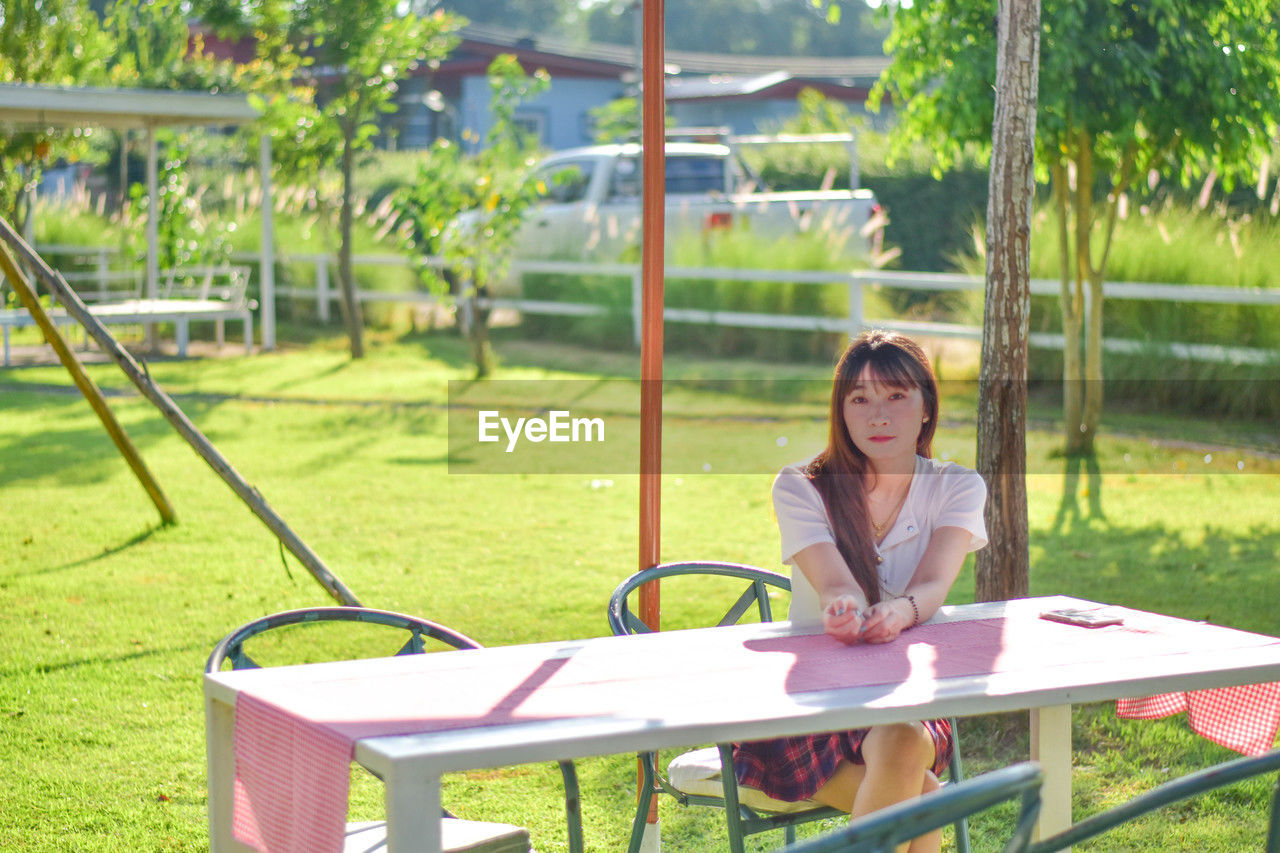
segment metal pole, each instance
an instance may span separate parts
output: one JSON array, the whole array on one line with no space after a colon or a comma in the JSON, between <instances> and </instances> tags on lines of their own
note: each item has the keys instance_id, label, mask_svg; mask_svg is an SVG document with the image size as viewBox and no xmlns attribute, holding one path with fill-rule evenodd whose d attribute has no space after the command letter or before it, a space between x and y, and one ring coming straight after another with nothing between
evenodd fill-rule
<instances>
[{"instance_id":1,"label":"metal pole","mask_svg":"<svg viewBox=\"0 0 1280 853\"><path fill-rule=\"evenodd\" d=\"M149 204L146 231L147 243L144 296L148 299L156 299L158 295L158 224L159 216L158 169L158 145L155 126L147 126L148 155L146 175ZM145 325L146 346L149 351L153 351L157 348L156 326L153 322Z\"/></svg>"},{"instance_id":2,"label":"metal pole","mask_svg":"<svg viewBox=\"0 0 1280 853\"><path fill-rule=\"evenodd\" d=\"M272 152L270 135L264 131L260 145L261 199L261 240L259 264L261 344L263 350L273 350L275 346L275 306L273 197L271 177Z\"/></svg>"},{"instance_id":3,"label":"metal pole","mask_svg":"<svg viewBox=\"0 0 1280 853\"><path fill-rule=\"evenodd\" d=\"M643 174L642 223L642 303L639 564L642 569L660 563L660 507L664 270L665 156L664 37L664 0L643 0L642 112ZM655 631L660 628L660 594L657 580L639 589L639 617ZM656 796L650 802L643 851L661 849Z\"/></svg>"},{"instance_id":4,"label":"metal pole","mask_svg":"<svg viewBox=\"0 0 1280 853\"><path fill-rule=\"evenodd\" d=\"M645 569L660 562L660 502L663 347L665 167L665 136L663 0L644 0L644 42L642 100L643 177L642 220L642 299L640 489L640 567ZM659 606L658 585L652 582L640 590L640 617L655 631L659 626Z\"/></svg>"}]
</instances>

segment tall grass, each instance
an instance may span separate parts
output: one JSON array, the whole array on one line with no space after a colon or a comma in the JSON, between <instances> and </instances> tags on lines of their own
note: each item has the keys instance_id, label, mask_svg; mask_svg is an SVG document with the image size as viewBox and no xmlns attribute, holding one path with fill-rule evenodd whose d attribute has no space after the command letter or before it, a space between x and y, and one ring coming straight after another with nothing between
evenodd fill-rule
<instances>
[{"instance_id":1,"label":"tall grass","mask_svg":"<svg viewBox=\"0 0 1280 853\"><path fill-rule=\"evenodd\" d=\"M35 218L36 243L111 247L113 268L136 268L145 229L137 211L111 209L104 196L79 190L66 199L40 201ZM277 255L276 282L281 287L314 288L316 275L314 262L289 260L288 255L337 254L341 235L325 215L321 195L337 191L331 182L320 187L286 184L273 188L273 225ZM201 216L220 232L228 253L257 253L261 246L261 188L255 169L223 174L194 188L201 200ZM357 197L353 235L354 254L388 255L401 253L407 226L384 199L375 204L364 193ZM406 266L356 266L356 285L361 291L408 292L422 288L416 274ZM282 299L278 305L280 318L315 319L315 299ZM58 256L54 264L63 273L94 269L92 257ZM375 325L384 325L404 309L382 304L368 305L367 319ZM258 298L260 277L255 261L251 261L250 296ZM330 265L330 288L338 290L336 265Z\"/></svg>"},{"instance_id":2,"label":"tall grass","mask_svg":"<svg viewBox=\"0 0 1280 853\"><path fill-rule=\"evenodd\" d=\"M680 235L669 250L668 267L847 272L867 266L866 254L857 244L867 239L849 224L818 221L787 235L762 234L744 220L732 227ZM785 316L845 317L849 309L847 286L795 283L670 277L664 281L664 303L666 307ZM524 291L527 296L606 306L606 317L525 319L524 328L536 337L557 336L583 344L631 346L631 282L615 276L525 275ZM828 361L842 334L745 328L728 325L679 322L673 325L666 344L671 351L687 350L716 356L748 356L764 359ZM879 295L871 293L867 313L880 317L888 309Z\"/></svg>"},{"instance_id":3,"label":"tall grass","mask_svg":"<svg viewBox=\"0 0 1280 853\"><path fill-rule=\"evenodd\" d=\"M1105 302L1103 337L1146 342L1150 348L1135 355L1106 354L1103 374L1118 392L1107 396L1123 403L1155 405L1273 421L1280 417L1280 305L1226 305L1160 300L1107 298ZM1218 286L1272 291L1280 287L1280 221L1263 214L1232 215L1222 204L1208 209L1171 202L1148 205L1122 205L1106 271L1107 281ZM1051 207L1041 205L1032 216L1031 276L1053 280L1059 279L1058 219ZM1273 351L1270 363L1250 364L1227 358L1218 361L1179 359L1162 350L1166 343L1202 344ZM1056 296L1031 297L1031 332L1061 333L1060 299ZM1053 380L1061 374L1061 353L1034 350L1031 365L1032 377ZM962 268L978 275L983 272L981 227L975 228L969 253L956 259Z\"/></svg>"}]
</instances>

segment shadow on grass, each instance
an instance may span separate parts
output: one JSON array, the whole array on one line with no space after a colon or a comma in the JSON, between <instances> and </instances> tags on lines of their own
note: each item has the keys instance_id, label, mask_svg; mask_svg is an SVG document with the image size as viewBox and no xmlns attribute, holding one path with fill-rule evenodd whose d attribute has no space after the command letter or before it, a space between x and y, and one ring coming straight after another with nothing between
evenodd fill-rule
<instances>
[{"instance_id":1,"label":"shadow on grass","mask_svg":"<svg viewBox=\"0 0 1280 853\"><path fill-rule=\"evenodd\" d=\"M202 645L190 644L183 646L140 650L122 654L108 655L49 663L39 663L26 667L0 670L0 678L5 678L34 675L42 675L81 668L86 666L121 663L142 659L176 654L183 655L199 652L209 654ZM207 649L213 649L211 643Z\"/></svg>"},{"instance_id":2,"label":"shadow on grass","mask_svg":"<svg viewBox=\"0 0 1280 853\"><path fill-rule=\"evenodd\" d=\"M1097 457L1073 455L1065 459L1063 493L1053 524L1053 532L1060 533L1086 521L1107 521L1102 506L1103 478ZM1084 495L1087 499L1087 514L1082 513L1078 497L1081 493L1080 484L1082 471L1085 477Z\"/></svg>"},{"instance_id":3,"label":"shadow on grass","mask_svg":"<svg viewBox=\"0 0 1280 853\"><path fill-rule=\"evenodd\" d=\"M74 485L98 483L113 475L117 464L127 468L127 464L102 425L92 414L85 400L72 389L73 394L6 391L0 410L9 418L84 424L0 435L0 459L4 460L0 473L0 485L53 477ZM146 402L142 418L123 414L121 406L112 401L111 407L127 436L146 461L148 448L174 434L174 430L161 414ZM181 408L195 422L218 404L189 401ZM128 401L130 406L136 405L137 397Z\"/></svg>"},{"instance_id":4,"label":"shadow on grass","mask_svg":"<svg viewBox=\"0 0 1280 853\"><path fill-rule=\"evenodd\" d=\"M6 575L10 578L23 578L47 575L82 567L103 559L116 555L148 540L153 534L162 529L163 525L157 525L153 526L117 545L105 548L96 554L59 565Z\"/></svg>"},{"instance_id":5,"label":"shadow on grass","mask_svg":"<svg viewBox=\"0 0 1280 853\"><path fill-rule=\"evenodd\" d=\"M1272 635L1277 633L1274 602L1280 601L1280 574L1275 571L1276 554L1280 554L1280 519L1274 524L1256 524L1242 532L1225 526L1207 509L1203 526L1192 530L1150 518L1113 521L1104 529L1082 525L1033 534L1033 545L1043 553L1032 567L1032 595L1062 594Z\"/></svg>"}]
</instances>

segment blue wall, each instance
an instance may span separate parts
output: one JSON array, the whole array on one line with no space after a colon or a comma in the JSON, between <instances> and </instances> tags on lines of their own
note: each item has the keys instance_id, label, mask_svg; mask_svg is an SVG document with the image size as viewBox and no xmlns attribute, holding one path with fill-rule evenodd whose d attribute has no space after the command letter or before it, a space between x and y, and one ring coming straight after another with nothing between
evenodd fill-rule
<instances>
[{"instance_id":1,"label":"blue wall","mask_svg":"<svg viewBox=\"0 0 1280 853\"><path fill-rule=\"evenodd\" d=\"M553 78L547 91L521 105L517 112L517 119L526 120L539 130L539 142L544 148L561 149L593 144L588 110L622 96L622 85L617 81L576 78ZM490 125L489 106L491 94L486 78L478 76L463 79L460 110L461 127L473 131L472 141L466 142L467 150L473 150L488 131Z\"/></svg>"}]
</instances>

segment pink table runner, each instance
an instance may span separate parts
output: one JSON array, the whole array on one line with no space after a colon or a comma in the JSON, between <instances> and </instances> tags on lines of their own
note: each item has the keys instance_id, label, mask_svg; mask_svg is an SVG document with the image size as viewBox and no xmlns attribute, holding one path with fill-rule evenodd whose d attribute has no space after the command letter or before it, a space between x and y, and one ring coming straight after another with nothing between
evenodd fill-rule
<instances>
[{"instance_id":1,"label":"pink table runner","mask_svg":"<svg viewBox=\"0 0 1280 853\"><path fill-rule=\"evenodd\" d=\"M940 678L1040 671L1048 667L1104 667L1108 662L1276 644L1278 639L1126 610L1126 625L1090 630L1028 617L978 620L920 626L890 645L847 647L821 634L747 639L737 630L710 630L600 639L586 644L517 646L362 661L356 666L306 666L254 671L238 695L235 732L236 775L234 817L236 839L266 853L341 851L351 762L356 740L381 735L425 733L557 719L624 718L661 719L676 707L727 721L742 719L742 709L794 711L808 692L885 685L887 693L919 688L926 697ZM1194 692L1192 717L1194 730L1233 748L1243 730L1250 745L1274 739L1280 712L1280 685Z\"/></svg>"}]
</instances>

